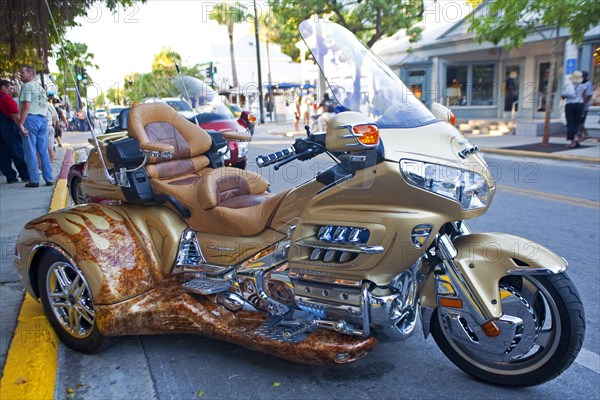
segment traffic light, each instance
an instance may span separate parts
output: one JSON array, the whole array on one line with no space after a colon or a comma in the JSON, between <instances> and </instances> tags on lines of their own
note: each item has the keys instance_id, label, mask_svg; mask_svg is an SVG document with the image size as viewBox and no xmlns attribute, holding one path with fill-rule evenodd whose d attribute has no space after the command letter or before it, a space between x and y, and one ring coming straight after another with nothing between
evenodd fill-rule
<instances>
[{"instance_id":1,"label":"traffic light","mask_svg":"<svg viewBox=\"0 0 600 400\"><path fill-rule=\"evenodd\" d=\"M84 69L82 67L76 66L75 67L75 76L77 81L81 81L83 78L83 73Z\"/></svg>"},{"instance_id":2,"label":"traffic light","mask_svg":"<svg viewBox=\"0 0 600 400\"><path fill-rule=\"evenodd\" d=\"M88 78L88 76L87 71L85 67L81 67L81 72L82 80L87 80Z\"/></svg>"},{"instance_id":3,"label":"traffic light","mask_svg":"<svg viewBox=\"0 0 600 400\"><path fill-rule=\"evenodd\" d=\"M209 62L208 65L205 70L205 74L207 78L212 78L214 72L213 69L213 63L211 62Z\"/></svg>"}]
</instances>

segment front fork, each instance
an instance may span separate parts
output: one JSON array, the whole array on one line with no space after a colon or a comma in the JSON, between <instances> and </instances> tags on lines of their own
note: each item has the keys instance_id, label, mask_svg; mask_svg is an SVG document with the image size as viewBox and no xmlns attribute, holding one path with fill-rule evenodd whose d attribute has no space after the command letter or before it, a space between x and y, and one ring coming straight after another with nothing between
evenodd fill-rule
<instances>
[{"instance_id":1,"label":"front fork","mask_svg":"<svg viewBox=\"0 0 600 400\"><path fill-rule=\"evenodd\" d=\"M445 232L438 235L427 256L432 270L426 282L421 299L421 317L424 335L428 336L431 317L437 306L458 314L468 314L487 336L495 337L501 334L500 327L507 324L513 326L513 322L503 319L510 318L503 316L500 296L499 283L502 278L509 275L541 275L561 273L568 267L566 261L541 245L516 236L495 233L487 234L472 234L463 222L455 222L447 225ZM496 252L490 253L490 248Z\"/></svg>"}]
</instances>

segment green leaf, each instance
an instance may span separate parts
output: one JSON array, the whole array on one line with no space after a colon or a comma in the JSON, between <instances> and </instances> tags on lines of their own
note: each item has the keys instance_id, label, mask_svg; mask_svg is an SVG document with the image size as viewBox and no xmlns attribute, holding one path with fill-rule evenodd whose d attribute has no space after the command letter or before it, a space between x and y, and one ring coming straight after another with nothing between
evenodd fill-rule
<instances>
[{"instance_id":1,"label":"green leaf","mask_svg":"<svg viewBox=\"0 0 600 400\"><path fill-rule=\"evenodd\" d=\"M197 395L198 398L203 397L204 393L204 391L202 390L200 390Z\"/></svg>"}]
</instances>

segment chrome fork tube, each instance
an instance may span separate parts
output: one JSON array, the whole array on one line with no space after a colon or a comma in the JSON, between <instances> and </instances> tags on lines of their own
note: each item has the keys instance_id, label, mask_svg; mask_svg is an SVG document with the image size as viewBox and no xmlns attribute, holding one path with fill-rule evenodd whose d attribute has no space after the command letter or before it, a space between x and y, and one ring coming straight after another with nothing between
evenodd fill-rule
<instances>
[{"instance_id":1,"label":"chrome fork tube","mask_svg":"<svg viewBox=\"0 0 600 400\"><path fill-rule=\"evenodd\" d=\"M437 243L440 257L445 268L445 273L448 277L459 298L465 302L465 311L469 313L480 326L494 319L481 304L474 292L465 279L454 261L457 251L454 246L446 235L439 235Z\"/></svg>"}]
</instances>

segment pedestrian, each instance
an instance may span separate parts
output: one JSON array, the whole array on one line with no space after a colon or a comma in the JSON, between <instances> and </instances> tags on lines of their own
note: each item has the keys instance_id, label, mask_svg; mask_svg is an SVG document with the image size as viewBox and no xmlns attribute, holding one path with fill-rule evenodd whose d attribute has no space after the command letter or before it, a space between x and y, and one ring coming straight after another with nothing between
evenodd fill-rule
<instances>
[{"instance_id":1,"label":"pedestrian","mask_svg":"<svg viewBox=\"0 0 600 400\"><path fill-rule=\"evenodd\" d=\"M67 114L62 109L60 100L54 97L53 104L58 116L58 120L55 126L55 139L58 145L58 147L62 147L62 139L63 125L65 130L69 128L69 124L65 114ZM62 120L62 125L60 124Z\"/></svg>"},{"instance_id":2,"label":"pedestrian","mask_svg":"<svg viewBox=\"0 0 600 400\"><path fill-rule=\"evenodd\" d=\"M85 131L84 129L85 123L84 125L85 119L85 115L82 109L78 109L76 114L78 123L79 130L80 132L84 132Z\"/></svg>"},{"instance_id":3,"label":"pedestrian","mask_svg":"<svg viewBox=\"0 0 600 400\"><path fill-rule=\"evenodd\" d=\"M17 103L13 100L12 95L14 88L13 84L7 80L0 80L0 171L6 176L8 184L18 182L17 177L17 173L12 167L12 163L15 166L22 181L25 182L29 181L29 174L25 160L22 140L18 125L19 117L19 112Z\"/></svg>"},{"instance_id":4,"label":"pedestrian","mask_svg":"<svg viewBox=\"0 0 600 400\"><path fill-rule=\"evenodd\" d=\"M47 122L46 115L48 110L46 92L42 86L35 80L36 74L34 67L30 65L24 65L18 73L23 84L19 93L20 108L19 129L24 137L23 141L25 157L29 174L30 181L24 186L29 187L39 187L39 175L38 168L39 166L36 151L40 153L40 157L42 174L47 186L52 186L53 182L52 169L46 145L47 131Z\"/></svg>"},{"instance_id":5,"label":"pedestrian","mask_svg":"<svg viewBox=\"0 0 600 400\"><path fill-rule=\"evenodd\" d=\"M58 115L55 108L52 103L53 96L49 96L47 107L47 112L46 116L47 120L47 148L50 160L50 162L54 162L55 152L55 143L54 145L55 137L55 125L58 121Z\"/></svg>"},{"instance_id":6,"label":"pedestrian","mask_svg":"<svg viewBox=\"0 0 600 400\"><path fill-rule=\"evenodd\" d=\"M578 134L580 142L585 140L589 138L590 136L585 127L585 121L590 107L592 102L593 92L594 90L592 82L588 78L588 71L582 71L582 77L583 79L582 84L584 85L585 91L583 97L584 103L584 107L582 115Z\"/></svg>"},{"instance_id":7,"label":"pedestrian","mask_svg":"<svg viewBox=\"0 0 600 400\"><path fill-rule=\"evenodd\" d=\"M584 106L584 102L583 95L585 91L585 86L582 84L583 80L583 76L581 71L574 71L565 85L561 96L565 101L565 115L567 123L567 139L572 142L567 147L572 148L580 147L580 145L576 138L579 128Z\"/></svg>"},{"instance_id":8,"label":"pedestrian","mask_svg":"<svg viewBox=\"0 0 600 400\"><path fill-rule=\"evenodd\" d=\"M295 109L294 113L295 123L295 131L299 131L299 125L301 112L301 108L300 106L302 99L302 97L299 97L295 103Z\"/></svg>"}]
</instances>

